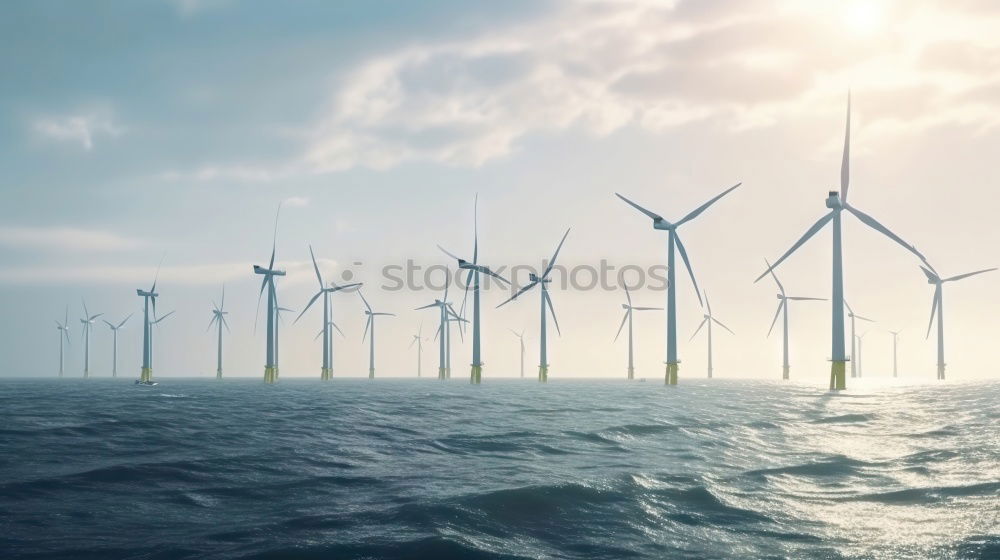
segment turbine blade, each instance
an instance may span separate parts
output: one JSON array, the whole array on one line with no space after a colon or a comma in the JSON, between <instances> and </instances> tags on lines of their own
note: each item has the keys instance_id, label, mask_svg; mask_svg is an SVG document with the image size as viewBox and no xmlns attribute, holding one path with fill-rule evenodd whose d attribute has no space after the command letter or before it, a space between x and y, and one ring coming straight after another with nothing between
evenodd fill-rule
<instances>
[{"instance_id":1,"label":"turbine blade","mask_svg":"<svg viewBox=\"0 0 1000 560\"><path fill-rule=\"evenodd\" d=\"M941 286L939 283L935 288L934 296L932 302L932 308L926 336L925 335L925 339L928 338L933 324L939 301L941 292Z\"/></svg>"},{"instance_id":2,"label":"turbine blade","mask_svg":"<svg viewBox=\"0 0 1000 560\"><path fill-rule=\"evenodd\" d=\"M629 316L629 310L626 310L619 328L613 341L617 341Z\"/></svg>"},{"instance_id":3,"label":"turbine blade","mask_svg":"<svg viewBox=\"0 0 1000 560\"><path fill-rule=\"evenodd\" d=\"M923 265L918 265L927 278L930 283L936 283L940 281L939 276L934 272Z\"/></svg>"},{"instance_id":4,"label":"turbine blade","mask_svg":"<svg viewBox=\"0 0 1000 560\"><path fill-rule=\"evenodd\" d=\"M221 316L221 320L227 331L231 333L230 326L229 328L228 322L224 316Z\"/></svg>"},{"instance_id":5,"label":"turbine blade","mask_svg":"<svg viewBox=\"0 0 1000 560\"><path fill-rule=\"evenodd\" d=\"M561 337L561 332L551 299L549 295L547 290L543 290L543 296L545 301L552 316L554 324L557 330L557 332Z\"/></svg>"},{"instance_id":6,"label":"turbine blade","mask_svg":"<svg viewBox=\"0 0 1000 560\"><path fill-rule=\"evenodd\" d=\"M863 321L870 322L875 322L874 320L860 316L855 314L854 317L855 318Z\"/></svg>"},{"instance_id":7,"label":"turbine blade","mask_svg":"<svg viewBox=\"0 0 1000 560\"><path fill-rule=\"evenodd\" d=\"M559 253L564 242L569 233L571 228L568 228L564 234L553 255L547 267L542 275L542 278L546 278L553 268Z\"/></svg>"},{"instance_id":8,"label":"turbine blade","mask_svg":"<svg viewBox=\"0 0 1000 560\"><path fill-rule=\"evenodd\" d=\"M460 309L461 311L460 313L463 317L464 315L467 303L469 290L472 286L472 282L474 271L470 269L467 276L466 284L463 297L463 301Z\"/></svg>"},{"instance_id":9,"label":"turbine blade","mask_svg":"<svg viewBox=\"0 0 1000 560\"><path fill-rule=\"evenodd\" d=\"M325 286L320 273L314 254L312 247L309 244L309 249L312 262L316 276L320 286L320 290L324 290Z\"/></svg>"},{"instance_id":10,"label":"turbine blade","mask_svg":"<svg viewBox=\"0 0 1000 560\"><path fill-rule=\"evenodd\" d=\"M368 302L367 301L364 297L362 292L359 289L358 293L362 300L367 310L371 313L372 309Z\"/></svg>"},{"instance_id":11,"label":"turbine blade","mask_svg":"<svg viewBox=\"0 0 1000 560\"><path fill-rule=\"evenodd\" d=\"M966 278L972 276L988 272L997 270L997 268L991 268L959 275L944 279L943 282L947 282L954 281Z\"/></svg>"},{"instance_id":12,"label":"turbine blade","mask_svg":"<svg viewBox=\"0 0 1000 560\"><path fill-rule=\"evenodd\" d=\"M769 329L766 337L770 338L769 337L773 329L785 303L785 300L781 300L778 306L775 314Z\"/></svg>"},{"instance_id":13,"label":"turbine blade","mask_svg":"<svg viewBox=\"0 0 1000 560\"><path fill-rule=\"evenodd\" d=\"M675 228L693 219L699 215L705 210L717 201L732 191L739 187L742 183L738 183L711 199L688 214L675 224Z\"/></svg>"},{"instance_id":14,"label":"turbine blade","mask_svg":"<svg viewBox=\"0 0 1000 560\"><path fill-rule=\"evenodd\" d=\"M690 338L689 341L694 339L695 337L702 328L708 321L708 317L705 317L701 323L699 325Z\"/></svg>"},{"instance_id":15,"label":"turbine blade","mask_svg":"<svg viewBox=\"0 0 1000 560\"><path fill-rule=\"evenodd\" d=\"M504 301L500 304L496 306L498 308L512 301L531 288L538 284L538 280L530 282L519 290L512 296L508 299Z\"/></svg>"},{"instance_id":16,"label":"turbine blade","mask_svg":"<svg viewBox=\"0 0 1000 560\"><path fill-rule=\"evenodd\" d=\"M270 263L268 267L269 270L273 270L276 252L276 242L279 214L280 216L281 203L279 203L275 218L273 238L272 249L272 253L270 259Z\"/></svg>"},{"instance_id":17,"label":"turbine blade","mask_svg":"<svg viewBox=\"0 0 1000 560\"><path fill-rule=\"evenodd\" d=\"M210 320L206 329L206 333L210 331L212 327L218 319L218 315L213 315L213 316Z\"/></svg>"},{"instance_id":18,"label":"turbine blade","mask_svg":"<svg viewBox=\"0 0 1000 560\"><path fill-rule=\"evenodd\" d=\"M474 245L473 264L476 264L478 261L478 193L476 193L474 203Z\"/></svg>"},{"instance_id":19,"label":"turbine blade","mask_svg":"<svg viewBox=\"0 0 1000 560\"><path fill-rule=\"evenodd\" d=\"M849 183L850 138L851 106L851 94L849 90L848 94L844 145L842 159L841 174L840 178L841 182L841 197L843 202L846 203L847 199Z\"/></svg>"},{"instance_id":20,"label":"turbine blade","mask_svg":"<svg viewBox=\"0 0 1000 560\"><path fill-rule=\"evenodd\" d=\"M630 308L632 307L632 302L628 288L626 284L622 284L625 291L627 300L627 303Z\"/></svg>"},{"instance_id":21,"label":"turbine blade","mask_svg":"<svg viewBox=\"0 0 1000 560\"><path fill-rule=\"evenodd\" d=\"M150 290L151 293L156 293L156 287L158 279L158 275L160 271L163 261L165 257L165 251L158 264L156 271L154 275L154 281Z\"/></svg>"},{"instance_id":22,"label":"turbine blade","mask_svg":"<svg viewBox=\"0 0 1000 560\"><path fill-rule=\"evenodd\" d=\"M221 303L220 307L220 311L224 311L225 293L225 282L222 287Z\"/></svg>"},{"instance_id":23,"label":"turbine blade","mask_svg":"<svg viewBox=\"0 0 1000 560\"><path fill-rule=\"evenodd\" d=\"M126 323L134 314L134 313L135 312L131 313L123 320L118 324L117 328L122 328Z\"/></svg>"},{"instance_id":24,"label":"turbine blade","mask_svg":"<svg viewBox=\"0 0 1000 560\"><path fill-rule=\"evenodd\" d=\"M699 299L699 303L703 305L701 293L699 289L691 266L685 249L676 231L671 229L670 234L674 236L675 242L681 257L688 271L695 291Z\"/></svg>"},{"instance_id":25,"label":"turbine blade","mask_svg":"<svg viewBox=\"0 0 1000 560\"><path fill-rule=\"evenodd\" d=\"M457 261L463 261L465 260L458 257L454 254L448 251L438 244L437 247L448 256L456 260Z\"/></svg>"},{"instance_id":26,"label":"turbine blade","mask_svg":"<svg viewBox=\"0 0 1000 560\"><path fill-rule=\"evenodd\" d=\"M826 225L826 223L833 219L835 210L824 216L813 225L807 231L797 242L772 265L754 281L755 283L779 266L782 262L816 233Z\"/></svg>"},{"instance_id":27,"label":"turbine blade","mask_svg":"<svg viewBox=\"0 0 1000 560\"><path fill-rule=\"evenodd\" d=\"M326 292L323 292L321 286L321 291L316 293L310 300L303 310L296 318L293 324L296 324L298 321L317 299Z\"/></svg>"},{"instance_id":28,"label":"turbine blade","mask_svg":"<svg viewBox=\"0 0 1000 560\"><path fill-rule=\"evenodd\" d=\"M325 330L321 329L314 338L314 341L318 339L319 337L323 335L324 331Z\"/></svg>"},{"instance_id":29,"label":"turbine blade","mask_svg":"<svg viewBox=\"0 0 1000 560\"><path fill-rule=\"evenodd\" d=\"M778 286L782 296L785 296L785 291L782 284L781 284L776 275L773 271L773 268L765 257L765 262L768 267L768 271Z\"/></svg>"},{"instance_id":30,"label":"turbine blade","mask_svg":"<svg viewBox=\"0 0 1000 560\"><path fill-rule=\"evenodd\" d=\"M709 316L711 316L712 312L709 299L707 294L707 290L705 290L704 293L704 297Z\"/></svg>"},{"instance_id":31,"label":"turbine blade","mask_svg":"<svg viewBox=\"0 0 1000 560\"><path fill-rule=\"evenodd\" d=\"M663 308L657 307L631 307L630 309L634 311L655 310L663 310Z\"/></svg>"},{"instance_id":32,"label":"turbine blade","mask_svg":"<svg viewBox=\"0 0 1000 560\"><path fill-rule=\"evenodd\" d=\"M426 305L414 309L416 310L420 310L429 308L433 307L437 307L439 305L436 303Z\"/></svg>"},{"instance_id":33,"label":"turbine blade","mask_svg":"<svg viewBox=\"0 0 1000 560\"><path fill-rule=\"evenodd\" d=\"M346 336L342 330L337 325L337 324L332 321L330 321L330 325L332 326L341 334L342 338L346 339Z\"/></svg>"},{"instance_id":34,"label":"turbine blade","mask_svg":"<svg viewBox=\"0 0 1000 560\"><path fill-rule=\"evenodd\" d=\"M510 281L506 279L500 275L487 268L482 272L501 281L503 284L510 285Z\"/></svg>"},{"instance_id":35,"label":"turbine blade","mask_svg":"<svg viewBox=\"0 0 1000 560\"><path fill-rule=\"evenodd\" d=\"M105 323L113 330L116 328L115 325L114 325L105 319L103 320L101 320Z\"/></svg>"},{"instance_id":36,"label":"turbine blade","mask_svg":"<svg viewBox=\"0 0 1000 560\"><path fill-rule=\"evenodd\" d=\"M366 338L369 327L373 320L371 315L368 315L366 322L362 340L363 343Z\"/></svg>"},{"instance_id":37,"label":"turbine blade","mask_svg":"<svg viewBox=\"0 0 1000 560\"><path fill-rule=\"evenodd\" d=\"M438 328L439 329L437 329L433 338L433 340L437 340L438 337L442 330L442 326L440 324Z\"/></svg>"},{"instance_id":38,"label":"turbine blade","mask_svg":"<svg viewBox=\"0 0 1000 560\"><path fill-rule=\"evenodd\" d=\"M922 261L926 263L926 259L923 254L918 251L915 247L907 243L902 239L872 217L845 203L843 207L856 216L860 221L891 239L915 255Z\"/></svg>"},{"instance_id":39,"label":"turbine blade","mask_svg":"<svg viewBox=\"0 0 1000 560\"><path fill-rule=\"evenodd\" d=\"M615 195L634 208L641 212L655 221L659 221L666 222L663 217L653 212L642 207L618 193L615 193Z\"/></svg>"},{"instance_id":40,"label":"turbine blade","mask_svg":"<svg viewBox=\"0 0 1000 560\"><path fill-rule=\"evenodd\" d=\"M800 301L827 301L827 298L804 297L798 297L790 296L785 298L789 300Z\"/></svg>"},{"instance_id":41,"label":"turbine blade","mask_svg":"<svg viewBox=\"0 0 1000 560\"><path fill-rule=\"evenodd\" d=\"M735 336L735 332L734 332L728 327L713 317L710 319L716 324L728 331Z\"/></svg>"}]
</instances>

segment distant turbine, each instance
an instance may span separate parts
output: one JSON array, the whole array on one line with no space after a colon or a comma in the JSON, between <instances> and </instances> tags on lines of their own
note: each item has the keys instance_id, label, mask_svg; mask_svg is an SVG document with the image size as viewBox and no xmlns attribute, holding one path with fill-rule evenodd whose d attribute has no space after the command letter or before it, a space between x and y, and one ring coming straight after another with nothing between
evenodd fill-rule
<instances>
[{"instance_id":1,"label":"distant turbine","mask_svg":"<svg viewBox=\"0 0 1000 560\"><path fill-rule=\"evenodd\" d=\"M275 366L274 381L277 381L279 377L279 366L280 362L279 357L280 338L279 333L279 325L283 324L282 313L294 313L294 310L282 307L275 307L275 317L274 338L275 342L274 361Z\"/></svg>"},{"instance_id":2,"label":"distant turbine","mask_svg":"<svg viewBox=\"0 0 1000 560\"><path fill-rule=\"evenodd\" d=\"M990 268L942 279L934 269L925 261L926 266L921 266L929 284L936 286L932 303L932 309L926 337L929 338L930 330L937 313L937 379L945 380L944 338L943 315L943 283L959 280L980 274L996 270L998 268Z\"/></svg>"},{"instance_id":3,"label":"distant turbine","mask_svg":"<svg viewBox=\"0 0 1000 560\"><path fill-rule=\"evenodd\" d=\"M221 305L216 305L213 301L213 315L207 330L211 329L213 325L217 325L217 379L221 379L223 370L222 353L223 355L223 326L227 332L231 331L225 317L229 313L224 310L225 292L225 287L223 284L221 299Z\"/></svg>"},{"instance_id":4,"label":"distant turbine","mask_svg":"<svg viewBox=\"0 0 1000 560\"><path fill-rule=\"evenodd\" d=\"M141 370L139 383L152 383L151 337L151 329L150 302L152 302L152 317L155 321L156 313L156 299L159 295L156 291L156 287L159 271L163 261L162 257L154 276L154 281L151 288L147 291L140 289L136 290L138 296L142 297L144 301L143 312L143 353Z\"/></svg>"},{"instance_id":5,"label":"distant turbine","mask_svg":"<svg viewBox=\"0 0 1000 560\"><path fill-rule=\"evenodd\" d=\"M496 278L503 284L510 284L507 280L493 271L487 266L478 265L478 193L474 204L474 245L473 258L471 263L450 253L438 244L439 249L449 256L457 260L459 268L469 270L466 282L465 297L459 316L465 316L465 304L470 288L473 292L473 339L472 358L470 382L474 384L481 383L482 366L480 342L480 275L485 274Z\"/></svg>"},{"instance_id":6,"label":"distant turbine","mask_svg":"<svg viewBox=\"0 0 1000 560\"><path fill-rule=\"evenodd\" d=\"M862 377L862 367L863 363L862 358L862 344L864 336L869 333L866 332L856 336L857 344L857 356L856 360L851 361L856 361L857 365L857 371L858 377Z\"/></svg>"},{"instance_id":7,"label":"distant turbine","mask_svg":"<svg viewBox=\"0 0 1000 560\"><path fill-rule=\"evenodd\" d=\"M275 320L277 303L274 282L274 276L286 276L286 271L274 269L278 218L280 211L280 203L275 219L272 249L269 265L265 268L257 265L253 267L254 273L263 276L261 287L258 299L258 308L265 289L268 293L267 308L266 351L266 360L264 376L265 383L274 383L278 378L277 365L277 340Z\"/></svg>"},{"instance_id":8,"label":"distant turbine","mask_svg":"<svg viewBox=\"0 0 1000 560\"><path fill-rule=\"evenodd\" d=\"M112 377L117 379L117 340L118 330L124 328L125 323L130 319L133 314L131 312L126 318L116 325L106 320L103 320L111 330L113 334L113 368Z\"/></svg>"},{"instance_id":9,"label":"distant turbine","mask_svg":"<svg viewBox=\"0 0 1000 560\"><path fill-rule=\"evenodd\" d=\"M459 323L458 328L461 339L464 343L464 324L468 324L469 321L457 315L449 307L445 333L446 355L446 377L450 379L451 364L450 360L452 355L451 348L452 335L451 330L451 323L455 322Z\"/></svg>"},{"instance_id":10,"label":"distant turbine","mask_svg":"<svg viewBox=\"0 0 1000 560\"><path fill-rule=\"evenodd\" d=\"M360 287L362 283L355 283L339 286L331 282L330 287L326 287L318 267L311 244L309 248L312 261L319 285L319 289L296 319L296 323L319 297L323 297L323 341L322 357L321 380L330 380L332 376L332 338L329 328L331 321L330 294L342 290L353 287Z\"/></svg>"},{"instance_id":11,"label":"distant turbine","mask_svg":"<svg viewBox=\"0 0 1000 560\"><path fill-rule=\"evenodd\" d=\"M781 283L765 259L765 261L769 268L771 275L778 287L779 291L777 295L779 304L767 335L769 337L780 314L783 318L783 360L782 379L787 381L790 377L789 352L788 340L789 336L788 311L788 301L825 301L824 298L801 297L787 296Z\"/></svg>"},{"instance_id":12,"label":"distant turbine","mask_svg":"<svg viewBox=\"0 0 1000 560\"><path fill-rule=\"evenodd\" d=\"M164 320L170 316L175 312L170 310L170 312L162 316L151 322L150 327L149 350L150 360L152 364L153 359L154 341L153 331L152 327L157 325Z\"/></svg>"},{"instance_id":13,"label":"distant turbine","mask_svg":"<svg viewBox=\"0 0 1000 560\"><path fill-rule=\"evenodd\" d=\"M65 311L65 317L62 323L56 321L58 331L60 332L59 361L59 376L61 379L64 375L64 340L66 345L70 344L69 330L68 325L68 305Z\"/></svg>"},{"instance_id":14,"label":"distant turbine","mask_svg":"<svg viewBox=\"0 0 1000 560\"><path fill-rule=\"evenodd\" d=\"M810 228L794 245L760 276L754 282L758 281L779 265L789 256L829 222L833 221L832 314L832 338L830 390L846 389L846 363L848 359L845 350L843 277L841 231L841 212L846 209L863 223L893 240L924 261L923 255L914 247L903 240L873 218L847 203L849 182L850 98L849 93L847 107L847 120L840 178L841 179L840 192L830 191L825 205L831 210Z\"/></svg>"},{"instance_id":15,"label":"distant turbine","mask_svg":"<svg viewBox=\"0 0 1000 560\"><path fill-rule=\"evenodd\" d=\"M693 340L703 326L707 326L707 348L708 354L707 377L711 380L713 372L712 335L713 322L731 333L735 335L733 331L716 319L714 318L706 291L704 295L704 300L706 304L706 312L703 316L703 320L692 336L690 340Z\"/></svg>"},{"instance_id":16,"label":"distant turbine","mask_svg":"<svg viewBox=\"0 0 1000 560\"><path fill-rule=\"evenodd\" d=\"M901 331L887 331L893 335L893 378L898 377L897 360L897 355L898 337Z\"/></svg>"},{"instance_id":17,"label":"distant turbine","mask_svg":"<svg viewBox=\"0 0 1000 560\"><path fill-rule=\"evenodd\" d=\"M365 313L367 317L362 342L370 330L370 356L369 379L373 379L375 374L375 344L374 340L375 336L375 316L396 316L392 313L375 312L364 297L359 289L358 293L362 300L365 306Z\"/></svg>"},{"instance_id":18,"label":"distant turbine","mask_svg":"<svg viewBox=\"0 0 1000 560\"><path fill-rule=\"evenodd\" d=\"M634 380L633 333L633 311L660 310L664 308L652 307L641 307L633 306L628 287L623 285L626 294L627 302L622 304L622 308L626 311L614 340L616 341L620 335L627 321L628 324L628 365L627 380Z\"/></svg>"},{"instance_id":19,"label":"distant turbine","mask_svg":"<svg viewBox=\"0 0 1000 560\"><path fill-rule=\"evenodd\" d=\"M666 368L665 383L671 385L677 385L679 362L677 351L677 340L675 278L675 247L679 253L689 273L695 291L700 303L702 303L700 291L698 287L685 249L677 232L677 228L701 214L706 209L727 194L742 184L737 183L686 215L680 220L674 223L669 222L659 215L638 205L620 194L614 193L621 199L653 220L653 229L668 231L667 260L667 305L666 318L667 322L666 337Z\"/></svg>"},{"instance_id":20,"label":"distant turbine","mask_svg":"<svg viewBox=\"0 0 1000 560\"><path fill-rule=\"evenodd\" d=\"M859 361L854 359L856 351L855 342L857 339L855 333L856 326L855 321L857 319L868 322L873 323L876 321L855 314L850 306L845 299L844 303L848 311L848 317L850 320L850 333L852 338L851 359L851 377L861 377Z\"/></svg>"},{"instance_id":21,"label":"distant turbine","mask_svg":"<svg viewBox=\"0 0 1000 560\"><path fill-rule=\"evenodd\" d=\"M513 334L519 339L520 353L520 376L523 380L525 376L524 363L525 347L523 338L524 332L523 328L520 333L511 329L510 329Z\"/></svg>"},{"instance_id":22,"label":"distant turbine","mask_svg":"<svg viewBox=\"0 0 1000 560\"><path fill-rule=\"evenodd\" d=\"M567 229L557 247L550 261L541 276L536 276L533 272L529 276L530 282L508 299L496 307L500 307L513 300L536 285L540 285L540 357L538 381L543 383L547 382L548 367L547 354L546 310L551 313L557 333L561 334L547 286L552 281L548 277L553 269L560 250L571 229Z\"/></svg>"},{"instance_id":23,"label":"distant turbine","mask_svg":"<svg viewBox=\"0 0 1000 560\"><path fill-rule=\"evenodd\" d=\"M415 310L419 310L433 308L437 308L439 315L439 326L435 335L436 340L440 334L439 345L439 372L438 379L442 380L450 378L450 367L448 363L449 353L448 344L444 334L447 328L449 315L457 316L454 311L450 303L447 302L448 289L450 284L450 274L446 284L443 299L435 299L433 303L416 308Z\"/></svg>"},{"instance_id":24,"label":"distant turbine","mask_svg":"<svg viewBox=\"0 0 1000 560\"><path fill-rule=\"evenodd\" d=\"M89 360L90 334L92 326L95 322L96 318L104 314L102 313L90 315L84 300L83 307L85 312L84 317L79 320L83 324L84 348L84 377L85 379L89 378Z\"/></svg>"},{"instance_id":25,"label":"distant turbine","mask_svg":"<svg viewBox=\"0 0 1000 560\"><path fill-rule=\"evenodd\" d=\"M417 344L418 353L417 362L417 376L418 378L422 377L422 341L423 343L422 334L422 322L417 333L413 335L412 334L413 338L408 348L412 348L414 344Z\"/></svg>"}]
</instances>

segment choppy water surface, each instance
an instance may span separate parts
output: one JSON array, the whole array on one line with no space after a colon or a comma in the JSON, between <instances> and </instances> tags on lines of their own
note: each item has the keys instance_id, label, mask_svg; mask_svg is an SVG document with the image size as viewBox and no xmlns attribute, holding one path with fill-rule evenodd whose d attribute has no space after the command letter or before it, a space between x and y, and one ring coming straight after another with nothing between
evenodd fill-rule
<instances>
[{"instance_id":1,"label":"choppy water surface","mask_svg":"<svg viewBox=\"0 0 1000 560\"><path fill-rule=\"evenodd\" d=\"M476 388L459 381L339 380L328 383L291 379L270 387L255 381L163 381L159 387L143 388L109 380L0 381L0 557L131 558L719 558L1000 558L1000 383L880 387L861 385L835 396L820 388L779 383L687 380L672 389L657 382L555 381L543 386L531 381L492 381Z\"/></svg>"}]
</instances>

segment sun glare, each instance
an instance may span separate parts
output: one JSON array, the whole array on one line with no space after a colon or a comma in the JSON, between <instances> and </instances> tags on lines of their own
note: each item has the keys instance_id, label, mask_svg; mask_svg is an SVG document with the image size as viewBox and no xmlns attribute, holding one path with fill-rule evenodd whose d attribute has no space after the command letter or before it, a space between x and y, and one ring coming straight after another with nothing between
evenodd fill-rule
<instances>
[{"instance_id":1,"label":"sun glare","mask_svg":"<svg viewBox=\"0 0 1000 560\"><path fill-rule=\"evenodd\" d=\"M854 2L846 3L844 14L844 20L848 28L853 32L857 34L867 35L875 31L880 25L882 16L880 8L875 1L864 0L859 0Z\"/></svg>"}]
</instances>

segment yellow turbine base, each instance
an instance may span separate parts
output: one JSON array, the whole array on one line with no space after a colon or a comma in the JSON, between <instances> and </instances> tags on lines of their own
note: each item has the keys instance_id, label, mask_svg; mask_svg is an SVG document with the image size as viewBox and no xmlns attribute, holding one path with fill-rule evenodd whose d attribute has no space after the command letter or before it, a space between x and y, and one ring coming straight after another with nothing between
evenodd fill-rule
<instances>
[{"instance_id":1,"label":"yellow turbine base","mask_svg":"<svg viewBox=\"0 0 1000 560\"><path fill-rule=\"evenodd\" d=\"M222 379L222 370L220 369L218 370L217 371L217 379Z\"/></svg>"},{"instance_id":2,"label":"yellow turbine base","mask_svg":"<svg viewBox=\"0 0 1000 560\"><path fill-rule=\"evenodd\" d=\"M268 384L274 384L277 380L277 376L278 372L277 367L270 366L266 366L264 374L264 382Z\"/></svg>"},{"instance_id":3,"label":"yellow turbine base","mask_svg":"<svg viewBox=\"0 0 1000 560\"><path fill-rule=\"evenodd\" d=\"M628 369L628 375L627 379L630 380L634 380L634 368L630 367Z\"/></svg>"},{"instance_id":4,"label":"yellow turbine base","mask_svg":"<svg viewBox=\"0 0 1000 560\"><path fill-rule=\"evenodd\" d=\"M481 384L482 372L482 366L473 365L471 368L470 383L473 384Z\"/></svg>"},{"instance_id":5,"label":"yellow turbine base","mask_svg":"<svg viewBox=\"0 0 1000 560\"><path fill-rule=\"evenodd\" d=\"M151 381L152 377L152 368L141 368L140 381L145 382Z\"/></svg>"},{"instance_id":6,"label":"yellow turbine base","mask_svg":"<svg viewBox=\"0 0 1000 560\"><path fill-rule=\"evenodd\" d=\"M789 380L790 378L790 370L789 366L783 366L782 372L783 370L782 379L785 380Z\"/></svg>"},{"instance_id":7,"label":"yellow turbine base","mask_svg":"<svg viewBox=\"0 0 1000 560\"><path fill-rule=\"evenodd\" d=\"M447 378L446 375L446 369L442 367L439 368L439 373L438 378L439 380L443 380Z\"/></svg>"},{"instance_id":8,"label":"yellow turbine base","mask_svg":"<svg viewBox=\"0 0 1000 560\"><path fill-rule=\"evenodd\" d=\"M544 366L539 366L538 381L542 383L547 383L548 371L548 365Z\"/></svg>"},{"instance_id":9,"label":"yellow turbine base","mask_svg":"<svg viewBox=\"0 0 1000 560\"><path fill-rule=\"evenodd\" d=\"M375 370L374 368L370 368L369 371L369 379L374 379L375 375Z\"/></svg>"},{"instance_id":10,"label":"yellow turbine base","mask_svg":"<svg viewBox=\"0 0 1000 560\"><path fill-rule=\"evenodd\" d=\"M846 361L838 361L836 360L831 362L831 367L830 390L842 390L846 389Z\"/></svg>"},{"instance_id":11,"label":"yellow turbine base","mask_svg":"<svg viewBox=\"0 0 1000 560\"><path fill-rule=\"evenodd\" d=\"M938 364L937 369L937 379L940 380L945 380L945 364Z\"/></svg>"},{"instance_id":12,"label":"yellow turbine base","mask_svg":"<svg viewBox=\"0 0 1000 560\"><path fill-rule=\"evenodd\" d=\"M332 368L321 368L321 380L326 381L332 379Z\"/></svg>"},{"instance_id":13,"label":"yellow turbine base","mask_svg":"<svg viewBox=\"0 0 1000 560\"><path fill-rule=\"evenodd\" d=\"M679 363L667 363L666 367L665 384L668 385L678 385L678 377Z\"/></svg>"}]
</instances>

